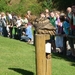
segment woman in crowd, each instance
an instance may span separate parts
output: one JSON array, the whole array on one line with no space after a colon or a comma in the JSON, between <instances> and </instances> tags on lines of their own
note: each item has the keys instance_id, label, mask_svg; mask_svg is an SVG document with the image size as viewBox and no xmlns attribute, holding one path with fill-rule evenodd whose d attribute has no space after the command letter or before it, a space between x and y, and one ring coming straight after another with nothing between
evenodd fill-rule
<instances>
[{"instance_id":1,"label":"woman in crowd","mask_svg":"<svg viewBox=\"0 0 75 75\"><path fill-rule=\"evenodd\" d=\"M7 28L6 30L7 25L6 20L6 16L4 12L2 12L1 15L2 27L2 35L5 37L9 36L8 35Z\"/></svg>"},{"instance_id":2,"label":"woman in crowd","mask_svg":"<svg viewBox=\"0 0 75 75\"><path fill-rule=\"evenodd\" d=\"M55 23L56 19L55 14L52 10L50 13L50 18L49 19L51 24L55 27L56 26ZM51 41L51 45L53 48L53 50L51 51L56 52L56 48L55 41L55 37L56 36L52 35L50 41Z\"/></svg>"},{"instance_id":3,"label":"woman in crowd","mask_svg":"<svg viewBox=\"0 0 75 75\"><path fill-rule=\"evenodd\" d=\"M63 27L61 22L60 21L60 13L61 12L57 11L55 13L56 19L56 23L55 21L56 27L56 32L57 36L55 38L56 49L57 48L61 49L57 52L62 53L63 51L63 36L61 36L63 33Z\"/></svg>"}]
</instances>

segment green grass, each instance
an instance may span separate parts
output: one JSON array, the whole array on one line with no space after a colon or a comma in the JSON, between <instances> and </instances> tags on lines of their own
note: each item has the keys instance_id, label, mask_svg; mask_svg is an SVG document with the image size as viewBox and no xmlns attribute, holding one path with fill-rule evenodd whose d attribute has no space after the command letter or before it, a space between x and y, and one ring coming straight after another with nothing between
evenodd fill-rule
<instances>
[{"instance_id":1,"label":"green grass","mask_svg":"<svg viewBox=\"0 0 75 75\"><path fill-rule=\"evenodd\" d=\"M11 39L2 37L0 35L0 75L36 75L36 70L35 55L35 47L32 45L30 45L24 42L22 42L18 40ZM52 54L52 75L75 75L75 61L71 59L61 55L56 54Z\"/></svg>"},{"instance_id":2,"label":"green grass","mask_svg":"<svg viewBox=\"0 0 75 75\"><path fill-rule=\"evenodd\" d=\"M52 57L52 75L75 75L75 59L73 59L69 57L57 54L53 54Z\"/></svg>"},{"instance_id":3,"label":"green grass","mask_svg":"<svg viewBox=\"0 0 75 75\"><path fill-rule=\"evenodd\" d=\"M16 40L2 37L0 37L0 38L0 75L33 75L31 74L35 73L35 57L34 46L26 44L27 43Z\"/></svg>"}]
</instances>

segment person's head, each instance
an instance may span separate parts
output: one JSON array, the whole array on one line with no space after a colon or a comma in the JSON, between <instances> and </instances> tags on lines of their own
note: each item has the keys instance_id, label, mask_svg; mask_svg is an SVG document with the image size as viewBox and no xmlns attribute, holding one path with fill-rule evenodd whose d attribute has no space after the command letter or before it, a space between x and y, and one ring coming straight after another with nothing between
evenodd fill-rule
<instances>
[{"instance_id":1,"label":"person's head","mask_svg":"<svg viewBox=\"0 0 75 75\"><path fill-rule=\"evenodd\" d=\"M52 18L56 16L55 15L53 11L49 13L51 14L50 15Z\"/></svg>"},{"instance_id":2,"label":"person's head","mask_svg":"<svg viewBox=\"0 0 75 75\"><path fill-rule=\"evenodd\" d=\"M45 17L47 18L50 17L49 13L45 13Z\"/></svg>"},{"instance_id":3,"label":"person's head","mask_svg":"<svg viewBox=\"0 0 75 75\"><path fill-rule=\"evenodd\" d=\"M49 10L47 9L45 9L45 13L49 13Z\"/></svg>"},{"instance_id":4,"label":"person's head","mask_svg":"<svg viewBox=\"0 0 75 75\"><path fill-rule=\"evenodd\" d=\"M57 11L55 13L56 18L59 18L60 17L60 13L61 12Z\"/></svg>"},{"instance_id":5,"label":"person's head","mask_svg":"<svg viewBox=\"0 0 75 75\"><path fill-rule=\"evenodd\" d=\"M45 15L42 11L42 13L40 13L40 17L43 18L45 17Z\"/></svg>"},{"instance_id":6,"label":"person's head","mask_svg":"<svg viewBox=\"0 0 75 75\"><path fill-rule=\"evenodd\" d=\"M75 4L72 4L71 9L72 7L72 11L75 15Z\"/></svg>"},{"instance_id":7,"label":"person's head","mask_svg":"<svg viewBox=\"0 0 75 75\"><path fill-rule=\"evenodd\" d=\"M62 15L61 13L60 17L60 21L63 22L65 21L65 15Z\"/></svg>"},{"instance_id":8,"label":"person's head","mask_svg":"<svg viewBox=\"0 0 75 75\"><path fill-rule=\"evenodd\" d=\"M1 12L1 17L4 17L5 15L5 13L3 12Z\"/></svg>"},{"instance_id":9,"label":"person's head","mask_svg":"<svg viewBox=\"0 0 75 75\"><path fill-rule=\"evenodd\" d=\"M29 11L31 10L27 11L27 15L31 15L31 11Z\"/></svg>"},{"instance_id":10,"label":"person's head","mask_svg":"<svg viewBox=\"0 0 75 75\"><path fill-rule=\"evenodd\" d=\"M7 17L9 14L9 12L6 12Z\"/></svg>"},{"instance_id":11,"label":"person's head","mask_svg":"<svg viewBox=\"0 0 75 75\"><path fill-rule=\"evenodd\" d=\"M25 22L25 28L29 27L28 26L27 22L26 24Z\"/></svg>"},{"instance_id":12,"label":"person's head","mask_svg":"<svg viewBox=\"0 0 75 75\"><path fill-rule=\"evenodd\" d=\"M67 13L71 13L72 12L72 8L71 7L67 7Z\"/></svg>"},{"instance_id":13,"label":"person's head","mask_svg":"<svg viewBox=\"0 0 75 75\"><path fill-rule=\"evenodd\" d=\"M23 25L26 29L28 25L29 24L24 22L22 25Z\"/></svg>"},{"instance_id":14,"label":"person's head","mask_svg":"<svg viewBox=\"0 0 75 75\"><path fill-rule=\"evenodd\" d=\"M26 13L24 16L24 18L28 18Z\"/></svg>"}]
</instances>

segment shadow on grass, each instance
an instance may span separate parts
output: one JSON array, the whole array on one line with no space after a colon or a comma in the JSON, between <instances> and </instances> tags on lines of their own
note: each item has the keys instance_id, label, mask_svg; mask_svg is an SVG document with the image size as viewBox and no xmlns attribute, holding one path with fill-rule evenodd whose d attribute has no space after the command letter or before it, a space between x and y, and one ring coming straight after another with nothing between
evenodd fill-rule
<instances>
[{"instance_id":1,"label":"shadow on grass","mask_svg":"<svg viewBox=\"0 0 75 75\"><path fill-rule=\"evenodd\" d=\"M70 64L73 66L75 66L75 63Z\"/></svg>"},{"instance_id":2,"label":"shadow on grass","mask_svg":"<svg viewBox=\"0 0 75 75\"><path fill-rule=\"evenodd\" d=\"M9 68L7 69L12 70L23 75L34 75L34 73L23 69L17 68Z\"/></svg>"},{"instance_id":3,"label":"shadow on grass","mask_svg":"<svg viewBox=\"0 0 75 75\"><path fill-rule=\"evenodd\" d=\"M71 66L75 66L75 58L69 57L65 55L57 53L52 53L52 58L59 59L64 59L65 61L69 61L71 64Z\"/></svg>"}]
</instances>

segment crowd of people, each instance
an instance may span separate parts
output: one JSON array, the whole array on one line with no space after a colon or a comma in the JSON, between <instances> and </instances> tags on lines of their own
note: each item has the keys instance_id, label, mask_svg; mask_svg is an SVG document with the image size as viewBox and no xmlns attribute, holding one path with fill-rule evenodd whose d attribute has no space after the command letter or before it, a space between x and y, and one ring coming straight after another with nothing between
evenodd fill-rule
<instances>
[{"instance_id":1,"label":"crowd of people","mask_svg":"<svg viewBox=\"0 0 75 75\"><path fill-rule=\"evenodd\" d=\"M50 20L50 22L56 29L56 36L51 36L50 41L51 45L53 49L52 52L56 53L57 52L57 48L58 48L61 50L58 52L62 54L64 50L64 42L66 42L67 50L69 48L71 52L69 52L71 53L67 55L70 56L71 56L75 58L75 52L74 45L75 41L74 43L74 38L71 37L71 38L68 36L75 36L75 5L70 6L72 7L68 7L67 6L66 13L58 11L49 11L48 9L44 10L46 11L40 14L41 17L45 17Z\"/></svg>"},{"instance_id":2,"label":"crowd of people","mask_svg":"<svg viewBox=\"0 0 75 75\"><path fill-rule=\"evenodd\" d=\"M0 13L0 35L2 35L2 36L16 39L25 41L29 43L32 42L33 38L32 29L32 25L29 21L29 19L31 15L31 11L27 11L27 13L25 14L23 18L19 15L12 14L8 12L5 13L3 12Z\"/></svg>"},{"instance_id":3,"label":"crowd of people","mask_svg":"<svg viewBox=\"0 0 75 75\"><path fill-rule=\"evenodd\" d=\"M75 5L70 6L72 7L67 7L66 12L67 13L63 13L59 11L50 11L47 9L43 12L40 13L40 17L46 18L50 20L50 24L51 22L52 24L56 29L56 35L59 35L57 36L51 36L50 43L51 41L51 45L53 49L53 52L57 52L56 48L60 48L61 51L59 52L62 53L63 51L63 41L67 41L68 39L71 50L72 57L73 56L75 57L74 42L74 40L73 39L69 39L68 36L69 35L75 36ZM33 41L32 26L33 26L31 22L30 23L29 19L31 15L31 11L27 11L27 12L24 16L23 18L19 15L12 14L8 12L6 12L6 14L3 12L0 13L0 35L4 36L5 37L14 38L25 41L29 43L31 43Z\"/></svg>"}]
</instances>

